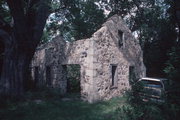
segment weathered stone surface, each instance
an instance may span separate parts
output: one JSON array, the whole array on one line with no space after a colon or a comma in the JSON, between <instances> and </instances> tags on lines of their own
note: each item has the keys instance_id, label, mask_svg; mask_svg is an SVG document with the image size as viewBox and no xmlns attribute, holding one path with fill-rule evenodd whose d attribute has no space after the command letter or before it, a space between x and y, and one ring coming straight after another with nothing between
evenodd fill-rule
<instances>
[{"instance_id":1,"label":"weathered stone surface","mask_svg":"<svg viewBox=\"0 0 180 120\"><path fill-rule=\"evenodd\" d=\"M119 16L115 15L106 21L98 31L94 33L92 37L88 39L79 40L72 43L66 42L59 36L55 38L50 42L38 48L34 56L32 63L32 75L35 80L35 67L38 68L38 85L46 84L50 86L60 88L60 92L63 94L66 94L67 82L65 75L66 74L63 65L74 64L79 64L81 67L81 98L90 102L109 99L113 97L122 95L123 91L130 88L129 82L130 76L130 67L133 68L133 73L136 78L139 78L145 76L146 69L143 63L143 53L139 44L137 40L132 36L131 32L123 21ZM47 84L47 69L48 65L51 69L50 74L50 78L51 84ZM122 33L122 35L119 34Z\"/></svg>"}]
</instances>

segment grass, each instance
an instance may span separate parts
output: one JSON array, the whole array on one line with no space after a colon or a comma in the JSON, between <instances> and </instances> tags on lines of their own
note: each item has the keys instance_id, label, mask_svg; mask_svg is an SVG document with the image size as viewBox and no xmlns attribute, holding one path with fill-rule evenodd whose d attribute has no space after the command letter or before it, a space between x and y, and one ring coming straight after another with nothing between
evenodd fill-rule
<instances>
[{"instance_id":1,"label":"grass","mask_svg":"<svg viewBox=\"0 0 180 120\"><path fill-rule=\"evenodd\" d=\"M137 102L137 97L131 95L126 94L125 97L120 97L114 98L108 101L104 101L92 104L85 102L81 101L78 94L68 94L65 96L60 96L58 90L48 89L43 89L41 90L27 93L22 102L8 99L8 101L0 99L0 120L178 120L180 113L180 108L178 105L174 104L165 103L162 105L151 103ZM131 100L135 100L134 102Z\"/></svg>"},{"instance_id":2,"label":"grass","mask_svg":"<svg viewBox=\"0 0 180 120\"><path fill-rule=\"evenodd\" d=\"M78 99L72 99L76 96L72 95L69 95L65 97L69 99L64 100L61 98L51 98L40 100L30 100L22 102L13 102L15 103L10 102L6 108L0 109L0 120L115 120L116 116L116 110L117 110L119 106L127 104L125 98L114 98L108 101L105 101L92 104L85 102L82 101ZM73 98L70 97L74 96L73 97Z\"/></svg>"}]
</instances>

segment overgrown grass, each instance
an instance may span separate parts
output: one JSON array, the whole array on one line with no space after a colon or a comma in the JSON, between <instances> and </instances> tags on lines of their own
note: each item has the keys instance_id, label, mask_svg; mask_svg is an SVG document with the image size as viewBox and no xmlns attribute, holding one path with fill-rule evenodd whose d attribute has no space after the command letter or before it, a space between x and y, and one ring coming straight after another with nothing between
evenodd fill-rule
<instances>
[{"instance_id":1,"label":"overgrown grass","mask_svg":"<svg viewBox=\"0 0 180 120\"><path fill-rule=\"evenodd\" d=\"M179 120L180 111L180 107L175 104L165 103L160 105L155 103L143 102L137 97L132 94L133 92L131 91L123 97L114 98L108 101L104 101L92 104L84 102L79 99L79 94L68 94L65 96L60 96L58 90L50 89L44 88L46 89L41 89L37 91L32 92L28 92L23 101L15 101L9 100L4 102L4 106L0 108L0 120Z\"/></svg>"},{"instance_id":2,"label":"overgrown grass","mask_svg":"<svg viewBox=\"0 0 180 120\"><path fill-rule=\"evenodd\" d=\"M100 102L92 104L85 102L81 101L76 94L73 94L65 96L64 97L56 95L49 97L49 93L44 93L40 92L40 93L33 94L35 93L28 93L27 99L23 101L19 102L8 102L6 107L0 109L0 120L115 120L117 115L116 112L119 106L125 105L127 103L126 102L125 98L115 98L111 100L107 101ZM42 94L39 96L37 95Z\"/></svg>"}]
</instances>

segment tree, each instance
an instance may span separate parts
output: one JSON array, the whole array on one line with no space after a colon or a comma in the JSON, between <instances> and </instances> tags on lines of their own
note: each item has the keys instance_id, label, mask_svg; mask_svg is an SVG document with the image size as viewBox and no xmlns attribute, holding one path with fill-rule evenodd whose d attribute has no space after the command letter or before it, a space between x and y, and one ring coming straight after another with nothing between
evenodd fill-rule
<instances>
[{"instance_id":1,"label":"tree","mask_svg":"<svg viewBox=\"0 0 180 120\"><path fill-rule=\"evenodd\" d=\"M68 18L68 15L76 15L76 19L75 21L79 22L78 17L80 13L81 5L79 3L79 8L75 6L80 2L71 0L8 0L6 1L0 1L0 44L1 42L0 49L0 74L0 93L6 95L16 96L23 95L26 83L29 78L28 72L30 63L36 49L41 40L44 28L49 15L52 11L54 9L55 18L60 19L58 20L64 19L63 15L67 15L66 18ZM88 2L90 7L95 8L94 12L99 7L95 6L92 2ZM48 37L50 33L46 33L43 37ZM73 13L76 8L79 12ZM92 21L93 26L98 26L98 24L94 24ZM82 0L81 3L85 4L86 3ZM54 24L54 26L58 26L58 24ZM87 8L89 6L86 4ZM92 15L94 13L89 13ZM84 19L84 21L86 20L88 19ZM79 35L75 36L78 37Z\"/></svg>"},{"instance_id":2,"label":"tree","mask_svg":"<svg viewBox=\"0 0 180 120\"><path fill-rule=\"evenodd\" d=\"M176 39L177 31L176 33L174 22L171 16L170 17L167 13L168 7L171 5L167 2L162 0L163 1L152 0L148 1L140 0L108 0L110 1L103 0L99 0L104 4L101 4L103 9L104 8L110 11L110 16L114 14L118 14L123 17L126 22L131 30L137 37L142 48L144 52L144 62L146 66L147 70L147 75L149 76L156 77L160 77L165 76L163 70L166 65L165 64L168 58L167 53L175 43Z\"/></svg>"},{"instance_id":3,"label":"tree","mask_svg":"<svg viewBox=\"0 0 180 120\"><path fill-rule=\"evenodd\" d=\"M178 34L174 37L176 37L176 40L170 51L167 53L168 57L168 60L166 62L166 66L164 70L167 75L172 81L175 85L179 87L180 85L180 73L179 75L180 71L180 1L176 0L172 1L167 1L170 6L168 11L169 13L169 14L173 20L173 23Z\"/></svg>"},{"instance_id":4,"label":"tree","mask_svg":"<svg viewBox=\"0 0 180 120\"><path fill-rule=\"evenodd\" d=\"M180 45L180 1L178 0L174 0L174 7L175 13L176 21L178 25L179 33L179 38L178 36L179 41L178 39L178 45Z\"/></svg>"},{"instance_id":5,"label":"tree","mask_svg":"<svg viewBox=\"0 0 180 120\"><path fill-rule=\"evenodd\" d=\"M1 95L19 96L24 94L24 85L26 81L28 78L28 72L30 63L36 48L41 39L41 38L46 21L50 13L50 8L51 0L8 0L5 2L3 2L5 7L3 8L10 12L11 17L12 19L11 23L7 23L9 22L1 17L5 17L4 16L0 17L0 42L4 48L2 51L4 52L3 61L0 79L0 91Z\"/></svg>"},{"instance_id":6,"label":"tree","mask_svg":"<svg viewBox=\"0 0 180 120\"><path fill-rule=\"evenodd\" d=\"M99 9L99 7L93 2L95 1L88 1L74 0L74 2L73 3L69 5L69 10L68 8L69 13L67 14L66 15L67 22L64 22L66 27L71 33L75 40L86 38L90 37L99 27L100 29L101 24L104 22L105 18L104 13L103 15L103 10ZM67 24L70 24L68 27Z\"/></svg>"},{"instance_id":7,"label":"tree","mask_svg":"<svg viewBox=\"0 0 180 120\"><path fill-rule=\"evenodd\" d=\"M90 0L87 1L83 0L68 0L68 4L67 5L65 10L64 8L64 12L60 11L58 11L55 13L50 17L50 21L46 26L45 35L47 35L47 34L52 37L55 35L59 34L58 33L62 35L66 41L70 41L82 39L90 37L101 25L105 20L105 16L102 9L99 8L98 5L96 5L94 1ZM45 36L45 40L44 38L43 41L47 41Z\"/></svg>"}]
</instances>

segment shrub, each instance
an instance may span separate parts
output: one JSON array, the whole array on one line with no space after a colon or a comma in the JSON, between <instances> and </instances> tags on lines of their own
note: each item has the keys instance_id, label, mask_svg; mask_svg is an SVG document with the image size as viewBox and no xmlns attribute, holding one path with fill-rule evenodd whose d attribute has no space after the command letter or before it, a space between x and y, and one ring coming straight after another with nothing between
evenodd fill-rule
<instances>
[{"instance_id":1,"label":"shrub","mask_svg":"<svg viewBox=\"0 0 180 120\"><path fill-rule=\"evenodd\" d=\"M176 105L178 104L173 104L167 101L162 104L158 104L150 101L148 102L143 102L141 96L138 95L139 91L142 91L143 88L142 85L138 84L133 84L131 90L126 91L125 95L127 98L128 105L119 107L116 112L117 112L117 120L172 120L178 120L178 119L180 115L180 106Z\"/></svg>"}]
</instances>

